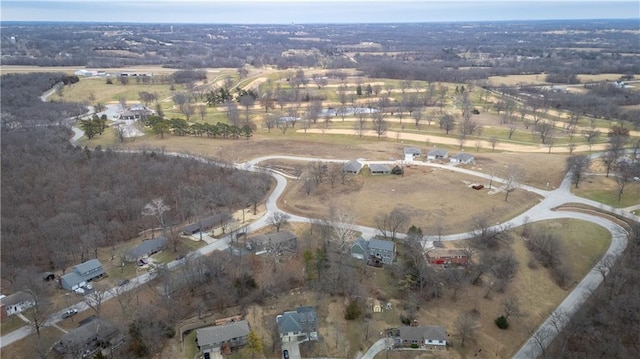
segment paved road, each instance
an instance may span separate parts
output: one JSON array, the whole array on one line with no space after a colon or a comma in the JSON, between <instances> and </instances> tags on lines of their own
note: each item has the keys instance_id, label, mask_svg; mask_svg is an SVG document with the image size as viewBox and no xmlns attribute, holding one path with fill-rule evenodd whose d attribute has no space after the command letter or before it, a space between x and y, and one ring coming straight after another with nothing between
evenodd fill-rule
<instances>
[{"instance_id":1,"label":"paved road","mask_svg":"<svg viewBox=\"0 0 640 359\"><path fill-rule=\"evenodd\" d=\"M570 193L571 179L568 174L558 189L552 191L542 190L534 187L523 185L519 188L533 192L543 197L541 202L520 215L496 227L501 229L516 227L525 223L558 218L573 218L585 220L600 224L611 231L613 239L607 253L617 259L626 247L626 235L620 227L602 218L574 212L552 210L560 205L568 203L581 203L615 213L640 222L640 218L626 211L621 211L597 202L578 197ZM601 282L602 277L593 269L564 300L555 312L570 316L582 305L592 290ZM276 186L266 201L267 214L247 226L242 230L248 233L267 227L270 214L282 212L277 206L277 201L285 190L287 180L283 174L267 170L276 180ZM549 332L550 319L547 319L533 336L527 341L516 355L515 358L530 358L539 356L541 349L534 337L544 334L547 340L543 342L546 346L556 335ZM342 163L347 160L288 156L266 156L243 163L232 165L236 168L251 171L266 171L256 165L260 162L271 159L281 159L301 161L321 161ZM416 162L411 165L417 165L441 168L491 180L496 183L505 183L502 179L485 174L453 166L421 162ZM189 256L207 255L214 251L227 249L232 235L228 235L199 249ZM0 338L0 348L25 337L32 332L30 327L23 327ZM154 274L146 273L135 278L121 289L130 290L153 279ZM80 312L89 308L85 303L80 303L72 307L66 308L53 315L48 325L52 325L61 320L60 316L65 310L76 307ZM371 237L379 233L378 229L355 225L355 230L362 232L365 237ZM442 240L458 240L472 237L472 232L443 236ZM166 153L166 154L196 159L208 163L216 164L215 162L205 158L177 153ZM312 219L291 214L290 222L310 222ZM166 266L171 270L182 265L184 261L173 261ZM81 130L74 127L73 145L82 135ZM106 301L116 295L115 287L106 294ZM427 237L423 243L426 248L434 238ZM381 350L376 343L367 353ZM383 163L394 164L394 161L376 161L370 163ZM133 150L127 152L139 152Z\"/></svg>"}]
</instances>

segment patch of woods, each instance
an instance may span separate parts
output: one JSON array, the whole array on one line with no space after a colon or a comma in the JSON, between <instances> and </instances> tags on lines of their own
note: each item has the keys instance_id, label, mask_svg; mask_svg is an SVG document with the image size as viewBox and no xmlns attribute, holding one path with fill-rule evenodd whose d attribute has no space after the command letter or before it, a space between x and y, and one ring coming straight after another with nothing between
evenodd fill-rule
<instances>
[{"instance_id":1,"label":"patch of woods","mask_svg":"<svg viewBox=\"0 0 640 359\"><path fill-rule=\"evenodd\" d=\"M68 142L69 132L61 128L34 128L27 131L2 131L2 266L3 278L11 279L18 269L30 264L42 270L65 270L71 266L97 256L98 250L138 236L140 231L160 226L156 218L142 214L145 206L156 198L162 198L169 210L164 213L163 226L169 228L173 238L176 231L174 226L206 216L247 207L261 200L270 188L270 178L264 174L240 171L227 166L212 165L198 160L165 155L160 152L120 153L99 148L93 150L71 146Z\"/></svg>"},{"instance_id":2,"label":"patch of woods","mask_svg":"<svg viewBox=\"0 0 640 359\"><path fill-rule=\"evenodd\" d=\"M80 115L86 112L86 107L80 103L56 101L46 102L42 101L41 97L47 90L54 90L60 94L64 85L71 85L79 80L76 76L71 76L60 73L30 73L26 74L5 74L0 79L0 100L2 104L2 112L1 125L3 130L23 127L44 126L56 126L65 123L66 119Z\"/></svg>"},{"instance_id":3,"label":"patch of woods","mask_svg":"<svg viewBox=\"0 0 640 359\"><path fill-rule=\"evenodd\" d=\"M640 271L640 227L636 224L630 231L627 248L618 262L607 256L596 266L596 270L602 274L604 282L595 290L582 308L569 320L564 316L559 316L553 320L561 325L558 335L548 350L543 350L543 358L594 358L598 357L635 358L640 357L640 345L638 341L640 336Z\"/></svg>"}]
</instances>

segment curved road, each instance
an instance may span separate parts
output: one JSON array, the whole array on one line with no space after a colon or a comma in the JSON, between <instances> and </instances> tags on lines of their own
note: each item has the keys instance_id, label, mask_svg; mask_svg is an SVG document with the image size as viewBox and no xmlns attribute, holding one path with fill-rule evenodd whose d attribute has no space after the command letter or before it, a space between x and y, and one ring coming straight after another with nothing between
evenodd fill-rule
<instances>
[{"instance_id":1,"label":"curved road","mask_svg":"<svg viewBox=\"0 0 640 359\"><path fill-rule=\"evenodd\" d=\"M518 216L495 227L500 229L516 227L528 222L562 218L571 218L584 220L596 223L608 229L612 235L612 242L606 253L617 259L626 248L627 234L621 227L603 218L581 213L565 211L559 212L553 210L558 206L569 203L579 203L595 207L640 222L640 218L628 212L619 210L590 200L575 196L570 192L571 178L568 174L559 187L552 191L542 190L531 186L521 185L522 189L533 192L543 197L541 202ZM289 156L265 156L232 166L238 169L252 171L265 171L276 179L276 186L266 201L267 214L242 229L248 233L255 231L270 225L268 220L271 213L283 212L277 206L277 202L286 188L287 180L283 174L256 166L263 161L273 159L281 159L299 161L320 161L340 163L347 162L344 160ZM602 276L593 268L589 273L554 311L555 315L564 315L570 317L587 300L588 296L602 281ZM542 354L542 348L547 346L554 338L561 326L551 320L553 313L524 344L514 357L520 359L536 358ZM491 179L497 183L504 183L504 180L482 173L447 165L419 162L415 162L411 165L417 165L442 168L486 179ZM199 249L187 257L209 254L214 251L227 249L231 240L231 234ZM32 331L30 327L24 327L0 337L0 347L4 347L29 335ZM135 278L123 289L130 290L153 279L153 274L146 273ZM369 237L379 234L379 229L355 225L354 229ZM441 237L440 239L448 241L470 238L474 233L468 232ZM202 157L175 153L165 153L170 155L193 158L208 163L223 165ZM366 353L366 357L373 358L377 352L385 348L377 343ZM73 127L74 135L70 142L74 144L84 135L80 129ZM61 320L60 316L68 307L53 315L47 325L53 325ZM290 214L292 222L312 222L310 218ZM184 261L172 261L166 267L173 269L182 265ZM71 307L80 310L89 309L83 302ZM364 161L364 163L379 163L394 164L394 161ZM115 288L107 292L107 299L115 297ZM427 246L430 238L426 237L422 245Z\"/></svg>"}]
</instances>

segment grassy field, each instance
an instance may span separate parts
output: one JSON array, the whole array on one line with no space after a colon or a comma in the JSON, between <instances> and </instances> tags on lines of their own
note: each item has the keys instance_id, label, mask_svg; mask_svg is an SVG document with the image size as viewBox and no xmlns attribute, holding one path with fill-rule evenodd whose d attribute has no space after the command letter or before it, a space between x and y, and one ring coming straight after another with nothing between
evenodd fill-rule
<instances>
[{"instance_id":1,"label":"grassy field","mask_svg":"<svg viewBox=\"0 0 640 359\"><path fill-rule=\"evenodd\" d=\"M580 185L578 189L572 188L572 192L577 195L583 197L617 208L623 208L640 204L640 182L636 182L630 181L626 184L622 195L619 202L618 197L619 187L613 173L608 178L602 175L587 177Z\"/></svg>"}]
</instances>

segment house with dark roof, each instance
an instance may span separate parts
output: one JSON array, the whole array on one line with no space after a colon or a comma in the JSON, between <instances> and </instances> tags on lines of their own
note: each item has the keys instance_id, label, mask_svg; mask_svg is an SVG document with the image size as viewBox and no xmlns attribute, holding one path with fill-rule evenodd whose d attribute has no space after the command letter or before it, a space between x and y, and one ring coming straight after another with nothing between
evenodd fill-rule
<instances>
[{"instance_id":1,"label":"house with dark roof","mask_svg":"<svg viewBox=\"0 0 640 359\"><path fill-rule=\"evenodd\" d=\"M96 259L92 259L73 267L72 271L60 277L60 285L65 289L74 291L81 287L86 286L88 282L106 275L101 263Z\"/></svg>"},{"instance_id":2,"label":"house with dark roof","mask_svg":"<svg viewBox=\"0 0 640 359\"><path fill-rule=\"evenodd\" d=\"M141 258L150 256L162 250L166 249L168 242L167 237L161 236L156 238L145 240L137 246L126 251L124 255L125 260L129 262L136 262Z\"/></svg>"},{"instance_id":3,"label":"house with dark roof","mask_svg":"<svg viewBox=\"0 0 640 359\"><path fill-rule=\"evenodd\" d=\"M342 167L342 171L343 173L352 174L358 174L364 165L360 162L356 160L350 160L352 161L345 162Z\"/></svg>"},{"instance_id":4,"label":"house with dark roof","mask_svg":"<svg viewBox=\"0 0 640 359\"><path fill-rule=\"evenodd\" d=\"M384 264L392 264L395 258L395 242L387 240L383 240L374 238L367 241L363 237L359 237L350 248L351 256L355 258L365 260L368 264L376 266L381 266Z\"/></svg>"},{"instance_id":5,"label":"house with dark roof","mask_svg":"<svg viewBox=\"0 0 640 359\"><path fill-rule=\"evenodd\" d=\"M31 308L35 304L32 296L27 293L22 291L18 291L10 295L2 297L0 300L0 316L3 320L9 316L14 315L20 313L25 310Z\"/></svg>"},{"instance_id":6,"label":"house with dark roof","mask_svg":"<svg viewBox=\"0 0 640 359\"><path fill-rule=\"evenodd\" d=\"M231 214L227 213L222 213L207 217L206 217L199 221L188 225L183 228L182 233L185 235L192 235L202 231L202 232L219 227L226 223L228 223L232 218Z\"/></svg>"},{"instance_id":7,"label":"house with dark roof","mask_svg":"<svg viewBox=\"0 0 640 359\"><path fill-rule=\"evenodd\" d=\"M399 328L399 335L396 339L396 344L408 347L416 347L425 349L430 347L433 348L444 348L447 344L447 334L444 328L441 326L421 325L423 326L403 326Z\"/></svg>"},{"instance_id":8,"label":"house with dark roof","mask_svg":"<svg viewBox=\"0 0 640 359\"><path fill-rule=\"evenodd\" d=\"M450 160L451 163L460 164L469 164L474 162L475 161L475 157L471 154L463 152L461 152L451 157Z\"/></svg>"},{"instance_id":9,"label":"house with dark roof","mask_svg":"<svg viewBox=\"0 0 640 359\"><path fill-rule=\"evenodd\" d=\"M231 350L245 345L250 331L248 321L242 320L225 324L198 329L197 330L196 342L202 355L206 357L207 353L220 352L230 352Z\"/></svg>"},{"instance_id":10,"label":"house with dark roof","mask_svg":"<svg viewBox=\"0 0 640 359\"><path fill-rule=\"evenodd\" d=\"M317 328L317 314L315 308L306 306L299 307L294 311L288 311L276 317L276 321L280 337L283 342L290 341L301 341L316 340L318 339Z\"/></svg>"},{"instance_id":11,"label":"house with dark roof","mask_svg":"<svg viewBox=\"0 0 640 359\"><path fill-rule=\"evenodd\" d=\"M267 251L294 251L297 246L297 236L293 233L289 231L282 231L268 234L261 234L254 236L249 239L252 247L258 251L266 250Z\"/></svg>"},{"instance_id":12,"label":"house with dark roof","mask_svg":"<svg viewBox=\"0 0 640 359\"><path fill-rule=\"evenodd\" d=\"M124 342L124 336L113 322L99 318L95 318L88 323L82 325L74 329L63 335L61 339L53 345L53 349L64 358L83 358L90 357L99 351L107 355L111 354L114 349Z\"/></svg>"},{"instance_id":13,"label":"house with dark roof","mask_svg":"<svg viewBox=\"0 0 640 359\"><path fill-rule=\"evenodd\" d=\"M388 165L384 164L377 164L371 163L370 165L369 163L369 168L372 175L386 175L391 174L391 169Z\"/></svg>"},{"instance_id":14,"label":"house with dark roof","mask_svg":"<svg viewBox=\"0 0 640 359\"><path fill-rule=\"evenodd\" d=\"M427 160L433 161L436 160L443 160L447 158L448 158L448 151L443 149L434 148L427 153Z\"/></svg>"},{"instance_id":15,"label":"house with dark roof","mask_svg":"<svg viewBox=\"0 0 640 359\"><path fill-rule=\"evenodd\" d=\"M384 240L375 238L369 239L368 247L369 261L376 262L373 264L392 264L395 258L395 242L388 240Z\"/></svg>"}]
</instances>

